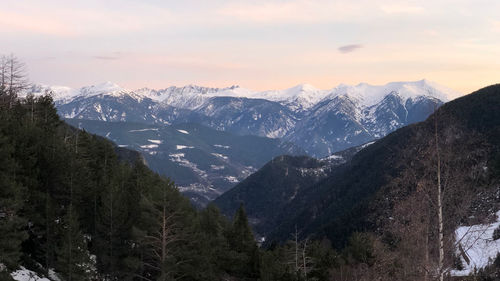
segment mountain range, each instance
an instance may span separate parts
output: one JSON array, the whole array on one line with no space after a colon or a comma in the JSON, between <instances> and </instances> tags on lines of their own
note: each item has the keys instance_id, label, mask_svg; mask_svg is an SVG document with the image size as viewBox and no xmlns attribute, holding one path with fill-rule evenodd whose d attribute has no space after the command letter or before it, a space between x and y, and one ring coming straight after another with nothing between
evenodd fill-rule
<instances>
[{"instance_id":1,"label":"mountain range","mask_svg":"<svg viewBox=\"0 0 500 281\"><path fill-rule=\"evenodd\" d=\"M426 80L411 82L395 82L380 86L374 86L363 83L355 86L341 85L329 90L319 90L310 85L302 84L285 90L263 91L254 91L235 86L224 88L210 88L191 85L183 87L170 87L158 90L143 88L136 90L128 90L110 82L74 89L68 87L35 85L28 92L35 94L51 92L59 114L70 123L91 132L108 138L120 145L140 151L151 168L161 174L172 178L184 193L198 204L203 205L228 190L274 157L284 154L293 155L307 155L318 158L323 158L352 147L356 147L380 138L401 127L423 120L450 97L458 95L455 91ZM196 130L197 134L182 134L191 130Z\"/></svg>"},{"instance_id":2,"label":"mountain range","mask_svg":"<svg viewBox=\"0 0 500 281\"><path fill-rule=\"evenodd\" d=\"M285 90L257 92L235 86L224 88L209 88L190 85L183 87L170 87L159 90L144 88L136 90L128 90L110 82L78 89L62 87L34 86L30 92L39 93L48 90L52 92L60 115L66 118L158 124L199 123L217 130L230 132L240 135L257 135L292 142L301 147L310 155L316 157L324 157L338 151L382 137L400 127L423 120L449 97L459 95L452 90L426 80L411 82L395 82L380 86L374 86L363 83L355 86L341 85L329 90L319 90L310 85L303 84Z\"/></svg>"}]
</instances>

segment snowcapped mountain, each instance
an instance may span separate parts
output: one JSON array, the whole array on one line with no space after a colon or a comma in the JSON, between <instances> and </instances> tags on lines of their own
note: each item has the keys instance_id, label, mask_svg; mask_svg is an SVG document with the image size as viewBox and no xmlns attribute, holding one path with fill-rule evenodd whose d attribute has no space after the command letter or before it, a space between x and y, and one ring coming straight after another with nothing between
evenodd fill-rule
<instances>
[{"instance_id":1,"label":"snowcapped mountain","mask_svg":"<svg viewBox=\"0 0 500 281\"><path fill-rule=\"evenodd\" d=\"M303 84L284 90L254 91L235 86L224 88L210 88L191 85L183 87L170 87L158 90L144 88L136 90L128 90L110 82L78 89L72 89L65 87L33 87L32 93L41 93L47 90L52 92L60 114L66 118L70 118L109 121L122 121L152 124L175 124L188 122L199 123L223 131L227 131L242 135L256 135L282 139L295 143L303 148L310 155L320 157L382 137L400 127L423 120L437 107L448 100L448 96L458 96L455 91L426 80L411 82L393 82L378 87L364 83L352 86L342 84L330 90L321 90L307 84Z\"/></svg>"},{"instance_id":2,"label":"snowcapped mountain","mask_svg":"<svg viewBox=\"0 0 500 281\"><path fill-rule=\"evenodd\" d=\"M302 147L310 154L319 157L380 138L397 129L410 124L425 120L435 109L448 100L448 96L457 95L453 91L424 80L413 82L399 82L391 83L381 86L373 86L366 84L360 84L356 86L341 85L335 88L318 103L311 108L306 116L296 124L294 129L283 138Z\"/></svg>"}]
</instances>

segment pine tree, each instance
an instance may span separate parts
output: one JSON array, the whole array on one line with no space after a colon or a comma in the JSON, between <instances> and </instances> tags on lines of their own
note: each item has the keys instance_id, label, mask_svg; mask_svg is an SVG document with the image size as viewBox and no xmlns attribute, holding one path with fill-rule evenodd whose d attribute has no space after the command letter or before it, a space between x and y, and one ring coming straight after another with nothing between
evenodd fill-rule
<instances>
[{"instance_id":1,"label":"pine tree","mask_svg":"<svg viewBox=\"0 0 500 281\"><path fill-rule=\"evenodd\" d=\"M78 220L74 210L70 210L64 218L64 230L65 234L63 236L62 243L57 250L57 257L56 270L62 274L67 281L89 280L93 274L93 265L91 261L89 253L87 249L87 244L83 235L80 230Z\"/></svg>"},{"instance_id":2,"label":"pine tree","mask_svg":"<svg viewBox=\"0 0 500 281\"><path fill-rule=\"evenodd\" d=\"M228 234L229 249L231 250L230 257L229 271L233 274L243 277L254 278L258 277L259 269L259 250L256 244L253 234L249 225L246 213L243 206L241 204L234 217L232 226Z\"/></svg>"},{"instance_id":3,"label":"pine tree","mask_svg":"<svg viewBox=\"0 0 500 281\"><path fill-rule=\"evenodd\" d=\"M98 213L97 234L95 238L95 244L94 249L98 256L98 268L107 276L113 279L126 280L131 280L140 266L136 239L134 236L134 226L137 224L140 217L139 208L139 202L140 194L135 190L135 186L129 177L131 173L129 165L116 165L113 169L112 177L104 192L101 195Z\"/></svg>"},{"instance_id":4,"label":"pine tree","mask_svg":"<svg viewBox=\"0 0 500 281\"><path fill-rule=\"evenodd\" d=\"M19 212L23 205L22 196L22 187L14 181L14 172L16 163L12 157L13 148L5 137L2 132L2 128L0 128L0 263L12 268L16 267L21 255L21 243L27 238L27 234L23 229L26 223L24 219L20 217ZM6 121L2 112L0 112L3 115L0 118L0 123Z\"/></svg>"}]
</instances>

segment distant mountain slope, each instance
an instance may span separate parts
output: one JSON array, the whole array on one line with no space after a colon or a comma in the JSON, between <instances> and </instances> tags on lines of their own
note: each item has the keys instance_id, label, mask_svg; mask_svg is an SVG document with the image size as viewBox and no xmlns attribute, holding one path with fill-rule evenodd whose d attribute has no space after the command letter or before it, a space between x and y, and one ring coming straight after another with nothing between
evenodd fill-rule
<instances>
[{"instance_id":1,"label":"distant mountain slope","mask_svg":"<svg viewBox=\"0 0 500 281\"><path fill-rule=\"evenodd\" d=\"M288 143L283 143L279 140L255 136L240 136L225 132L219 131L194 123L179 124L168 126L158 124L154 125L126 122L108 122L74 119L66 119L68 123L92 133L105 137L113 141L120 147L136 150L142 154L148 166L155 171L173 179L182 192L198 204L203 205L244 179L274 157L283 154L297 155L304 154L302 150Z\"/></svg>"},{"instance_id":2,"label":"distant mountain slope","mask_svg":"<svg viewBox=\"0 0 500 281\"><path fill-rule=\"evenodd\" d=\"M494 85L446 104L424 122L401 128L356 154L351 161L333 170L329 176L310 188L302 189L276 218L280 223L267 238L281 240L288 238L296 224L304 235L312 234L325 235L341 244L353 231L366 230L374 231L390 223L395 211L395 206L415 192L418 186L428 181L435 182L435 153L433 144L434 136L434 116L438 115L439 140L445 167L443 171L450 187L446 190L445 204L448 208L446 214L449 227L454 227L470 218L483 216L488 212L500 207L495 201L500 190L498 167L500 160L500 85Z\"/></svg>"},{"instance_id":3,"label":"distant mountain slope","mask_svg":"<svg viewBox=\"0 0 500 281\"><path fill-rule=\"evenodd\" d=\"M317 159L306 156L280 156L275 158L236 186L217 198L214 202L221 210L223 214L229 217L239 208L240 204L244 204L249 220L257 234L265 236L272 231L274 227L279 224L277 217L292 200L303 190L313 186L326 177L331 174L332 170L350 160L357 152L372 143L369 143L362 146L352 148L332 155L323 159Z\"/></svg>"},{"instance_id":4,"label":"distant mountain slope","mask_svg":"<svg viewBox=\"0 0 500 281\"><path fill-rule=\"evenodd\" d=\"M364 102L362 98L355 96L348 91L343 94L341 89L338 92L315 105L307 116L297 123L293 131L286 135L284 139L293 142L302 147L311 155L322 157L331 153L362 144L372 140L380 138L397 129L413 123L425 120L444 101L431 96L406 97L398 91L388 92L381 100L374 104Z\"/></svg>"},{"instance_id":5,"label":"distant mountain slope","mask_svg":"<svg viewBox=\"0 0 500 281\"><path fill-rule=\"evenodd\" d=\"M99 85L73 89L62 87L51 87L35 86L29 92L40 93L49 90L53 92L60 115L66 118L87 119L92 120L137 122L151 124L171 124L193 122L242 135L250 134L275 138L282 138L303 147L311 156L320 157L382 137L396 129L406 125L424 120L433 110L447 100L447 96L454 96L458 94L446 88L426 80L411 82L395 82L380 86L361 84L354 86L341 85L330 90L320 90L306 84L299 85L285 90L256 92L235 86L224 88L209 88L190 85L185 87L171 87L160 90L144 88L134 91L124 89L110 82Z\"/></svg>"}]
</instances>

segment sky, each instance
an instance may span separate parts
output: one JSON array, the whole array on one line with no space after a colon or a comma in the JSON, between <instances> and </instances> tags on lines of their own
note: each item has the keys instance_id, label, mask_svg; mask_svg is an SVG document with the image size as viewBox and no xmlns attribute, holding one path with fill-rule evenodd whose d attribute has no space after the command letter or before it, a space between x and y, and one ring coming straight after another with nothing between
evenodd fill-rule
<instances>
[{"instance_id":1,"label":"sky","mask_svg":"<svg viewBox=\"0 0 500 281\"><path fill-rule=\"evenodd\" d=\"M131 89L144 87L159 88L192 84L214 87L237 85L254 90L283 89L305 82L321 89L330 89L341 83L348 84L368 83L378 85L393 81L413 81L425 78L466 94L490 84L500 83L500 0L435 0L431 1L359 0L338 1L332 0L248 1L196 0L87 0L83 1L63 0L3 0L0 12L0 54L15 54L27 64L30 80L36 83L77 87L110 81Z\"/></svg>"}]
</instances>

